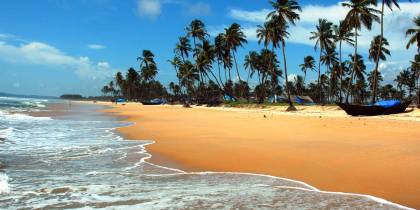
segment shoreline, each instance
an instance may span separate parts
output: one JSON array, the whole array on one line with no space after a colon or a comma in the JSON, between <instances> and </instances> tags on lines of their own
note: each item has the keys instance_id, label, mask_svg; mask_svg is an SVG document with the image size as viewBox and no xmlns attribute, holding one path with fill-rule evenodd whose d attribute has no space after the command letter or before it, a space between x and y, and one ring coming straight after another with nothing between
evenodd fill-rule
<instances>
[{"instance_id":1,"label":"shoreline","mask_svg":"<svg viewBox=\"0 0 420 210\"><path fill-rule=\"evenodd\" d=\"M343 183L339 178L349 178L349 175L342 174L342 170L325 167L324 163L315 161L319 166L309 167L307 161L302 161L302 158L297 158L300 162L289 158L299 154L292 154L290 150L284 155L273 154L275 150L270 149L272 145L257 145L253 155L249 148L251 139L241 138L235 143L212 139L203 135L203 133L212 136L208 129L202 129L187 136L181 128L171 135L172 131L165 120L175 120L171 118L165 118L164 113L157 114L156 112L173 112L181 117L188 113L188 120L193 120L194 115L203 117L201 112L209 114L241 115L248 114L247 119L261 121L263 113L260 109L243 110L243 108L219 108L195 107L191 110L175 106L143 106L138 104L130 103L125 106L113 106L109 109L102 111L115 116L124 117L126 121L136 123L131 126L117 129L119 133L130 139L153 139L155 143L147 146L147 150L153 155L149 162L167 167L174 168L189 172L211 171L265 174L277 177L283 177L294 180L299 180L324 191L347 192L357 194L370 195L407 206L418 208L419 204L416 199L417 193L407 184L408 180L404 181L400 190L395 189L395 185L399 185L395 179L389 183L391 177L385 174L386 178L378 176L376 181L383 184L383 188L375 189L365 182L376 182L371 178L376 174L354 174L354 179ZM344 120L357 125L359 121L368 126L379 123L404 124L414 123L419 126L418 122L394 119L341 117L321 116L285 116L274 112L273 115L263 119L272 124L272 118L280 118L301 121L333 121L329 123L338 124ZM347 155L344 159L353 159L352 156L357 157L352 162L358 162L360 158L357 158L358 152L352 152L356 154ZM269 150L267 154L258 157L254 155L261 155L260 149ZM281 157L286 158L293 163L285 165ZM197 125L183 124L186 126L176 126L176 128L185 127L197 127ZM345 165L341 168L357 168L357 165ZM330 170L331 174L325 173L320 174L319 170ZM310 157L326 156L322 153L317 155L309 154ZM412 169L418 169L420 165L413 163ZM269 144L274 142L265 140L261 143ZM293 146L305 147L301 142ZM201 149L206 146L207 148L198 152L192 149ZM384 167L378 167L377 171L383 172ZM317 146L313 145L313 149L323 150ZM411 199L406 195L412 192L416 194L411 194ZM420 145L419 141L414 141L416 146ZM232 154L224 154L220 155L220 152L227 152ZM408 187L409 191L404 192L404 188ZM337 166L333 161L330 165ZM369 161L366 165L373 166ZM234 155L240 156L235 160ZM227 136L229 140L234 136ZM283 145L278 149L285 149ZM393 170L390 166L385 168ZM307 175L309 171L313 175ZM417 182L413 186L419 186ZM258 118L253 119L257 114ZM203 138L208 140L203 142ZM386 192L391 189L391 193Z\"/></svg>"}]
</instances>

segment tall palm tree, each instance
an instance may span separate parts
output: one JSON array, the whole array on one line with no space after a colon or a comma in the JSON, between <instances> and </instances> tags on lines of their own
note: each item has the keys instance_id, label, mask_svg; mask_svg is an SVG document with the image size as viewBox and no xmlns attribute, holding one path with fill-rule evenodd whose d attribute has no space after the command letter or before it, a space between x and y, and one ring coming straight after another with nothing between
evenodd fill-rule
<instances>
[{"instance_id":1,"label":"tall palm tree","mask_svg":"<svg viewBox=\"0 0 420 210\"><path fill-rule=\"evenodd\" d=\"M189 54L189 53L192 49L188 37L182 36L184 37L179 37L179 41L176 45L174 52L179 55L180 55L183 61L185 61L185 58L188 58Z\"/></svg>"},{"instance_id":2,"label":"tall palm tree","mask_svg":"<svg viewBox=\"0 0 420 210\"><path fill-rule=\"evenodd\" d=\"M333 44L333 46L326 48L323 55L321 57L320 63L321 61L327 68L327 69L330 73L330 78L329 84L330 82L329 88L328 97L329 99L331 95L331 91L333 80L335 79L334 76L335 73L333 68L332 67L336 66L337 62L338 64L337 52L335 51L335 47Z\"/></svg>"},{"instance_id":3,"label":"tall palm tree","mask_svg":"<svg viewBox=\"0 0 420 210\"><path fill-rule=\"evenodd\" d=\"M304 73L303 84L304 86L305 82L308 69L309 70L310 70L314 71L315 69L315 59L311 56L308 56L304 57L304 62L298 66L300 67L302 72Z\"/></svg>"},{"instance_id":4,"label":"tall palm tree","mask_svg":"<svg viewBox=\"0 0 420 210\"><path fill-rule=\"evenodd\" d=\"M382 0L380 15L381 16L380 21L381 29L381 33L379 37L379 39L378 46L382 46L382 44L384 37L384 23L383 25L384 17L384 11L385 5L392 10L392 6L395 5L398 9L399 7L397 0ZM377 89L377 79L380 56L381 52L381 48L379 48L379 49L376 53L378 54L377 55L373 57L377 59L374 60L375 64L375 65L373 77L374 81L373 86L373 92L372 101L373 105L376 101Z\"/></svg>"},{"instance_id":5,"label":"tall palm tree","mask_svg":"<svg viewBox=\"0 0 420 210\"><path fill-rule=\"evenodd\" d=\"M224 85L225 83L222 79L220 69L220 64L224 62L224 58L226 53L226 43L225 36L223 33L219 33L215 38L214 43L214 50L215 56L214 54L218 67L218 73L219 79ZM225 80L227 80L226 71L225 72Z\"/></svg>"},{"instance_id":6,"label":"tall palm tree","mask_svg":"<svg viewBox=\"0 0 420 210\"><path fill-rule=\"evenodd\" d=\"M416 55L413 61L411 61L411 70L413 73L415 77L417 90L417 105L420 109L420 85L419 81L420 77L420 53Z\"/></svg>"},{"instance_id":7,"label":"tall palm tree","mask_svg":"<svg viewBox=\"0 0 420 210\"><path fill-rule=\"evenodd\" d=\"M358 33L362 28L363 26L370 30L374 21L379 22L379 18L376 14L381 12L371 7L376 4L376 0L349 0L351 1L342 3L343 6L350 9L345 18L345 23L350 29L354 29L355 44L354 47L354 64L357 60L358 37ZM351 72L349 87L349 91L352 84L355 68L358 65L353 65L352 74ZM348 102L349 93L347 93L346 102Z\"/></svg>"},{"instance_id":8,"label":"tall palm tree","mask_svg":"<svg viewBox=\"0 0 420 210\"><path fill-rule=\"evenodd\" d=\"M241 80L240 74L239 72L236 57L236 52L238 47L242 47L244 43L247 43L246 36L242 30L240 25L236 23L233 23L230 27L225 29L225 34L226 46L228 50L232 53L234 60L238 78L240 82Z\"/></svg>"},{"instance_id":9,"label":"tall palm tree","mask_svg":"<svg viewBox=\"0 0 420 210\"><path fill-rule=\"evenodd\" d=\"M348 44L349 45L353 46L354 45L354 41L351 37L355 36L354 35L345 23L344 21L340 21L339 25L334 25L333 28L334 36L334 40L337 44L338 41L339 51L339 70L338 74L340 78L339 99L340 103L342 101L343 79L344 71L342 59L342 46L343 42Z\"/></svg>"},{"instance_id":10,"label":"tall palm tree","mask_svg":"<svg viewBox=\"0 0 420 210\"><path fill-rule=\"evenodd\" d=\"M268 52L268 48L271 42L271 45L272 49L280 47L279 45L279 41L276 37L276 31L277 23L272 20L270 20L265 22L263 26L259 25L258 24L256 33L257 31L258 44L261 44L262 41L266 52ZM276 78L272 81L272 95L274 95L275 89L278 84L273 83L278 81L277 76L279 75L275 75L277 71L273 70L269 72L273 73L272 78ZM268 65L273 63L268 61ZM268 67L268 69L273 69L272 67ZM274 100L276 100L276 97L274 97Z\"/></svg>"},{"instance_id":11,"label":"tall palm tree","mask_svg":"<svg viewBox=\"0 0 420 210\"><path fill-rule=\"evenodd\" d=\"M419 15L413 19L414 25L415 23L415 28L408 29L406 32L406 35L407 37L411 35L411 36L408 43L407 44L406 48L409 49L410 46L415 44L416 42L417 44L417 52L420 53L420 15Z\"/></svg>"},{"instance_id":12,"label":"tall palm tree","mask_svg":"<svg viewBox=\"0 0 420 210\"><path fill-rule=\"evenodd\" d=\"M275 28L276 26L274 22L272 21L266 21L263 26L259 25L258 24L256 33L257 31L258 44L261 44L262 41L264 46L267 50L271 42L273 48L277 48L279 47L278 43L279 44L275 38Z\"/></svg>"},{"instance_id":13,"label":"tall palm tree","mask_svg":"<svg viewBox=\"0 0 420 210\"><path fill-rule=\"evenodd\" d=\"M318 98L320 102L322 101L321 94L321 60L322 54L326 48L327 49L332 48L334 44L333 39L333 34L332 27L333 23L330 22L325 19L320 19L318 20L318 24L316 27L316 31L310 33L313 35L309 38L312 40L316 40L315 47L315 51L319 46L320 50L318 66L318 79L319 93Z\"/></svg>"},{"instance_id":14,"label":"tall palm tree","mask_svg":"<svg viewBox=\"0 0 420 210\"><path fill-rule=\"evenodd\" d=\"M389 44L386 38L385 38L380 35L376 36L375 36L371 43L369 51L369 59L374 62L378 63L379 59L385 61L387 55L390 56L390 51L385 47L389 46ZM376 102L378 78L379 73L377 68L376 66L373 72L373 76L372 97L372 105Z\"/></svg>"},{"instance_id":15,"label":"tall palm tree","mask_svg":"<svg viewBox=\"0 0 420 210\"><path fill-rule=\"evenodd\" d=\"M136 85L137 85L140 79L140 77L136 70L133 68L129 68L126 75L126 80L127 90L128 100L132 100L134 98Z\"/></svg>"},{"instance_id":16,"label":"tall palm tree","mask_svg":"<svg viewBox=\"0 0 420 210\"><path fill-rule=\"evenodd\" d=\"M192 99L191 95L192 95L194 91L194 83L199 79L199 75L195 67L191 62L187 60L180 65L179 70L180 75L181 79L181 84L185 89L187 93L189 99L188 100L189 102L186 102L187 106L189 105L187 104L192 101Z\"/></svg>"},{"instance_id":17,"label":"tall palm tree","mask_svg":"<svg viewBox=\"0 0 420 210\"><path fill-rule=\"evenodd\" d=\"M194 47L194 51L193 56L197 55L197 46L196 39L203 41L207 35L207 32L205 28L205 24L200 20L196 19L194 19L186 29L187 32L187 36L189 36L193 38ZM199 80L201 86L202 80L200 73L199 75Z\"/></svg>"},{"instance_id":18,"label":"tall palm tree","mask_svg":"<svg viewBox=\"0 0 420 210\"><path fill-rule=\"evenodd\" d=\"M157 74L157 68L156 64L154 60L154 54L149 50L143 50L142 57L138 57L137 60L140 61L141 77L142 78L146 81L148 81L154 78Z\"/></svg>"},{"instance_id":19,"label":"tall palm tree","mask_svg":"<svg viewBox=\"0 0 420 210\"><path fill-rule=\"evenodd\" d=\"M118 86L120 94L125 95L126 92L125 87L125 83L124 78L121 72L117 72L114 79L117 86Z\"/></svg>"},{"instance_id":20,"label":"tall palm tree","mask_svg":"<svg viewBox=\"0 0 420 210\"><path fill-rule=\"evenodd\" d=\"M352 70L353 69L353 76L359 80L365 80L366 69L366 65L364 63L363 57L359 54L358 54L355 56L350 54L349 56L350 58L349 66ZM350 88L350 92L354 92L354 88ZM351 87L353 87L352 85L354 84L350 83Z\"/></svg>"},{"instance_id":21,"label":"tall palm tree","mask_svg":"<svg viewBox=\"0 0 420 210\"><path fill-rule=\"evenodd\" d=\"M171 60L168 60L169 64L170 62L172 66L173 66L176 73L176 77L178 78L178 85L180 86L181 84L179 70L178 72L179 66L180 66L182 62L178 56L174 56L175 57Z\"/></svg>"},{"instance_id":22,"label":"tall palm tree","mask_svg":"<svg viewBox=\"0 0 420 210\"><path fill-rule=\"evenodd\" d=\"M244 65L245 69L247 69L249 70L248 73L247 83L249 83L249 79L253 76L255 72L258 68L258 56L259 56L257 52L256 51L252 51L247 55L245 56Z\"/></svg>"},{"instance_id":23,"label":"tall palm tree","mask_svg":"<svg viewBox=\"0 0 420 210\"><path fill-rule=\"evenodd\" d=\"M288 111L296 111L296 108L293 106L290 95L290 90L289 86L287 68L287 64L285 52L286 40L288 36L287 28L289 24L295 25L296 21L300 19L298 12L302 10L297 1L293 0L271 0L270 3L274 10L268 14L267 18L275 24L274 30L274 35L273 39L281 43L282 49L284 69L285 73L286 85L286 89L288 97L289 103Z\"/></svg>"}]
</instances>

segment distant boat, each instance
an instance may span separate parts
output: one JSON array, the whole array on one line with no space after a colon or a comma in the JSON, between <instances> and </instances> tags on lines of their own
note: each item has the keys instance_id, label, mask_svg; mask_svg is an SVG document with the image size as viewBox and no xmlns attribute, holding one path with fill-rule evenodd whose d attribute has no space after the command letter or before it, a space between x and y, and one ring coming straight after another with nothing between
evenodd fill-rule
<instances>
[{"instance_id":1,"label":"distant boat","mask_svg":"<svg viewBox=\"0 0 420 210\"><path fill-rule=\"evenodd\" d=\"M396 114L404 112L409 105L411 104L411 100L406 101L401 103L400 101L394 100L390 100L386 101L382 101L378 102L373 105L358 105L341 103L337 103L337 105L341 108L348 114L354 116L370 116L385 115Z\"/></svg>"}]
</instances>

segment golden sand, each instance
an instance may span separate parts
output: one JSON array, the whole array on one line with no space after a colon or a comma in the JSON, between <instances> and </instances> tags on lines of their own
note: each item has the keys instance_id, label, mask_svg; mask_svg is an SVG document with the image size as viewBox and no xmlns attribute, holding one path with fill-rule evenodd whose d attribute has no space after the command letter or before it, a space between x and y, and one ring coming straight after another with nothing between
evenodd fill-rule
<instances>
[{"instance_id":1,"label":"golden sand","mask_svg":"<svg viewBox=\"0 0 420 210\"><path fill-rule=\"evenodd\" d=\"M420 208L420 111L391 116L379 117L349 117L336 107L299 107L300 112L294 113L284 112L285 107L275 107L261 109L225 108L209 108L203 107L183 108L179 106L143 106L139 104L130 103L124 106L115 104L113 109L104 111L120 116L127 116L127 121L136 122L135 125L118 129L126 138L156 140L155 144L148 146L147 150L153 155L152 162L162 165L175 166L186 171L228 171L266 174L303 181L322 190L366 194L372 195L410 207Z\"/></svg>"}]
</instances>

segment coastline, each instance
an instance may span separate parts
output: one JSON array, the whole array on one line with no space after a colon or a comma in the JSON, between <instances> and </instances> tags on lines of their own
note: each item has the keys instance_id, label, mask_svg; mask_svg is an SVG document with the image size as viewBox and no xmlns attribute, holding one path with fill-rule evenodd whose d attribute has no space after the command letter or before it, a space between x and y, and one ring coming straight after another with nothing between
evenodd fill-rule
<instances>
[{"instance_id":1,"label":"coastline","mask_svg":"<svg viewBox=\"0 0 420 210\"><path fill-rule=\"evenodd\" d=\"M179 169L189 172L208 171L257 173L303 181L321 190L335 191L371 195L410 207L419 208L420 204L417 198L420 193L420 182L416 180L416 171L420 170L419 158L420 142L414 138L420 135L414 128L420 124L415 116L412 120L406 119L419 114L418 110L407 115L381 118L358 118L334 115L334 107L329 107L332 113L319 117L315 112L310 116L300 113L295 116L276 112L271 109L218 108L196 107L192 109L185 109L178 106L144 106L130 102L127 106L115 105L103 112L121 117L126 117L125 121L134 122L132 126L120 128L118 132L130 139L151 139L156 142L146 148L152 154L151 163ZM376 140L379 130L384 137ZM330 133L331 128L335 133Z\"/></svg>"}]
</instances>

